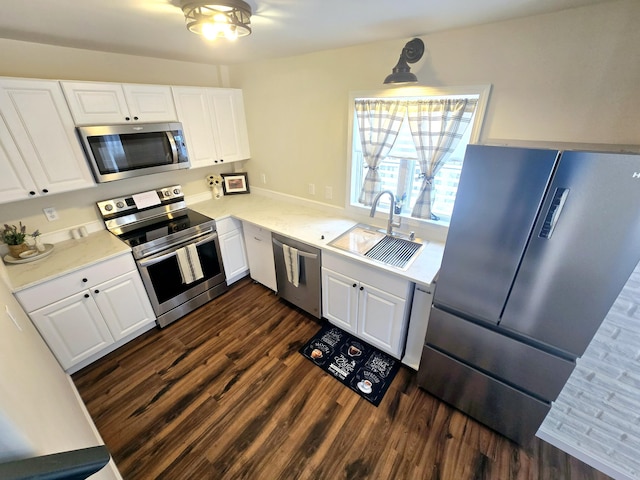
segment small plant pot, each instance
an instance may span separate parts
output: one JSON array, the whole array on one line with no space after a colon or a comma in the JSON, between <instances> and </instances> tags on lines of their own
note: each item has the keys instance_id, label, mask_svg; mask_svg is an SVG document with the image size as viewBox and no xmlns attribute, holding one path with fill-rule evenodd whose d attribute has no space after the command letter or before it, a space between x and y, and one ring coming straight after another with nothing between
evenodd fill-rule
<instances>
[{"instance_id":1,"label":"small plant pot","mask_svg":"<svg viewBox=\"0 0 640 480\"><path fill-rule=\"evenodd\" d=\"M15 245L8 245L9 252L11 256L17 259L21 258L20 257L20 254L30 249L30 247L25 243L21 243L23 244Z\"/></svg>"}]
</instances>

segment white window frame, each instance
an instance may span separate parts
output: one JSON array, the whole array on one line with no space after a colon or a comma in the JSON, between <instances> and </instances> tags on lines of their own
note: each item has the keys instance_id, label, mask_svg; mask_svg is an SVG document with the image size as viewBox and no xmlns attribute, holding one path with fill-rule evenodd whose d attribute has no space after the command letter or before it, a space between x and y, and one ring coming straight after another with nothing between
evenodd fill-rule
<instances>
[{"instance_id":1,"label":"white window frame","mask_svg":"<svg viewBox=\"0 0 640 480\"><path fill-rule=\"evenodd\" d=\"M355 175L355 167L352 157L354 137L355 105L355 100L359 98L396 98L405 99L430 97L434 99L446 97L478 95L478 102L474 116L469 144L479 143L491 89L491 85L474 85L472 86L457 86L431 87L419 86L392 88L369 91L353 91L349 93L348 113L347 176L345 209L349 212L356 215L369 215L370 208L354 204L359 194L359 189L353 189L352 180ZM403 224L419 226L426 223L448 226L450 219L444 217L437 220L420 219L403 214ZM388 212L378 210L377 216L381 218L388 216Z\"/></svg>"}]
</instances>

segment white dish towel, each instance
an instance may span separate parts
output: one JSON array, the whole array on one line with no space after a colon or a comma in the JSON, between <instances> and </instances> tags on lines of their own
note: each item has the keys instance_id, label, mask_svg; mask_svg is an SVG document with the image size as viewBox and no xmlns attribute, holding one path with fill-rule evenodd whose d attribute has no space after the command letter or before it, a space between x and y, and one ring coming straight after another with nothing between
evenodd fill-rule
<instances>
[{"instance_id":1,"label":"white dish towel","mask_svg":"<svg viewBox=\"0 0 640 480\"><path fill-rule=\"evenodd\" d=\"M195 243L187 246L176 250L176 254L178 262L178 266L182 277L182 282L185 284L189 284L203 278L204 275Z\"/></svg>"},{"instance_id":2,"label":"white dish towel","mask_svg":"<svg viewBox=\"0 0 640 480\"><path fill-rule=\"evenodd\" d=\"M291 283L296 287L300 286L299 285L299 279L300 275L299 266L299 259L298 250L283 243L283 251L285 264L285 268L287 273L287 280Z\"/></svg>"}]
</instances>

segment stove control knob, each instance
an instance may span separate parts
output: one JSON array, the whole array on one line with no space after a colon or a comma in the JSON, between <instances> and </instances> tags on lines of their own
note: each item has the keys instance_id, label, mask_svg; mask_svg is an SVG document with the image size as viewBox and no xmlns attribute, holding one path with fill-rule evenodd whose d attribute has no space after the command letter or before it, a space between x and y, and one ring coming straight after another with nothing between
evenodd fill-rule
<instances>
[{"instance_id":1,"label":"stove control knob","mask_svg":"<svg viewBox=\"0 0 640 480\"><path fill-rule=\"evenodd\" d=\"M164 196L165 198L169 198L171 196L171 192L167 190L168 191L164 191Z\"/></svg>"},{"instance_id":2,"label":"stove control knob","mask_svg":"<svg viewBox=\"0 0 640 480\"><path fill-rule=\"evenodd\" d=\"M179 195L180 194L180 190L177 188L176 187L173 191L173 192L175 195Z\"/></svg>"},{"instance_id":3,"label":"stove control knob","mask_svg":"<svg viewBox=\"0 0 640 480\"><path fill-rule=\"evenodd\" d=\"M123 208L125 206L123 202L122 201L118 201L116 204L117 208Z\"/></svg>"},{"instance_id":4,"label":"stove control knob","mask_svg":"<svg viewBox=\"0 0 640 480\"><path fill-rule=\"evenodd\" d=\"M109 204L105 205L105 210L109 211L113 210L113 205Z\"/></svg>"}]
</instances>

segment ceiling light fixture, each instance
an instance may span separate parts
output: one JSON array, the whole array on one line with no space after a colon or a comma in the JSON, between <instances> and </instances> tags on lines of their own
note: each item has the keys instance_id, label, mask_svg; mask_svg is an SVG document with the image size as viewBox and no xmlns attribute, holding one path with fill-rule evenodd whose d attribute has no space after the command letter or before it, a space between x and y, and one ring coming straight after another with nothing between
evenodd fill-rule
<instances>
[{"instance_id":1,"label":"ceiling light fixture","mask_svg":"<svg viewBox=\"0 0 640 480\"><path fill-rule=\"evenodd\" d=\"M408 63L414 64L421 59L425 49L423 41L419 38L415 38L408 42L403 49L397 64L392 70L392 74L388 75L384 81L384 84L416 83L418 80L415 74L411 73Z\"/></svg>"},{"instance_id":2,"label":"ceiling light fixture","mask_svg":"<svg viewBox=\"0 0 640 480\"><path fill-rule=\"evenodd\" d=\"M234 41L237 37L249 35L251 31L250 23L251 11L250 5L241 0L219 0L214 3L210 1L196 1L182 0L181 5L186 21L186 25L189 31L201 35L210 40L218 38L226 38Z\"/></svg>"}]
</instances>

